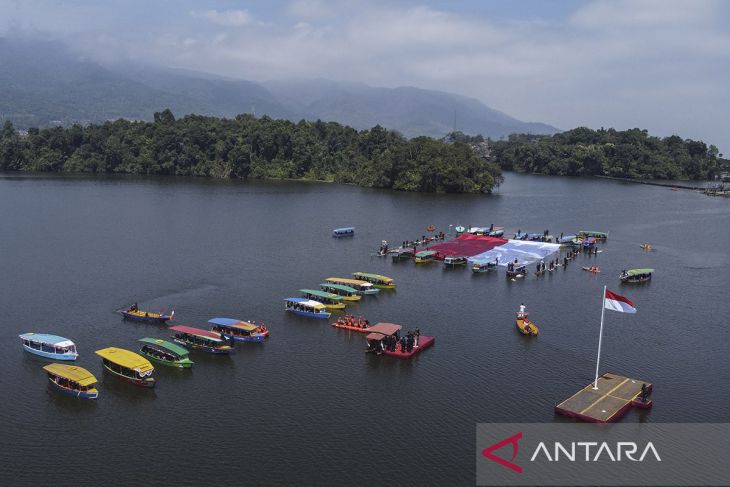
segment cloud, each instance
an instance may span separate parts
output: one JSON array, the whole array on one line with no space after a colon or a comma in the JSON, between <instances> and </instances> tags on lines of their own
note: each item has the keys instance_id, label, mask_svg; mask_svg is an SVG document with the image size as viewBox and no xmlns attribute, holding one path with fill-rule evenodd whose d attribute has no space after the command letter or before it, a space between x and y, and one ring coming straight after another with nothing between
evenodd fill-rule
<instances>
[{"instance_id":1,"label":"cloud","mask_svg":"<svg viewBox=\"0 0 730 487\"><path fill-rule=\"evenodd\" d=\"M194 11L191 13L193 17L205 19L206 20L213 24L226 27L241 27L253 24L254 20L253 16L246 10L227 10L221 11L212 9L201 12Z\"/></svg>"},{"instance_id":2,"label":"cloud","mask_svg":"<svg viewBox=\"0 0 730 487\"><path fill-rule=\"evenodd\" d=\"M332 12L332 10L326 6L321 0L293 0L288 4L287 9L288 14L295 17L307 20L314 20L328 17Z\"/></svg>"}]
</instances>

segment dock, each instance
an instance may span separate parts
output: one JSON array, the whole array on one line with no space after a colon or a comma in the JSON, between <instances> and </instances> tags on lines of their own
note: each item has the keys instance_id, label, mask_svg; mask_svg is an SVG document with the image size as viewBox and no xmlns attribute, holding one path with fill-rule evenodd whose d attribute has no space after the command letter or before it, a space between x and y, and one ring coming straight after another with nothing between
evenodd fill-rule
<instances>
[{"instance_id":1,"label":"dock","mask_svg":"<svg viewBox=\"0 0 730 487\"><path fill-rule=\"evenodd\" d=\"M611 373L606 373L598 378L598 389L593 389L593 383L589 384L569 398L555 406L555 412L589 422L606 423L619 420L632 406L642 408L647 408L651 406L651 400L642 403L640 397L642 384L646 384L650 393L653 387L651 383Z\"/></svg>"},{"instance_id":2,"label":"dock","mask_svg":"<svg viewBox=\"0 0 730 487\"><path fill-rule=\"evenodd\" d=\"M386 350L381 353L385 355L405 359L410 358L419 353L423 350L432 346L435 342L435 337L431 336L420 335L418 342L418 347L414 347L410 352L401 353L400 342L398 345L395 352L393 352Z\"/></svg>"}]
</instances>

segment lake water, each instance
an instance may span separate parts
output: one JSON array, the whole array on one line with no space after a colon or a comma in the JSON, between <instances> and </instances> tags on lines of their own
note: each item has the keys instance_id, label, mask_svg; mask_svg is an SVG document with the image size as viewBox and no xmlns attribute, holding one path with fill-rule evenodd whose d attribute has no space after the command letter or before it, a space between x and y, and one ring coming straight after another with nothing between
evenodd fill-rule
<instances>
[{"instance_id":1,"label":"lake water","mask_svg":"<svg viewBox=\"0 0 730 487\"><path fill-rule=\"evenodd\" d=\"M227 182L191 179L44 177L4 174L0 179L0 268L2 277L0 433L4 444L0 473L1 485L137 485L348 484L473 485L476 422L565 422L552 408L593 379L603 284L635 301L637 315L607 312L601 369L653 382L654 410L629 412L623 422L730 421L728 294L730 282L730 201L690 192L615 182L507 174L505 182L493 196L412 194L303 182ZM581 256L574 264L543 277L507 282L503 273L483 275L373 257L382 239L394 242L421 237L430 223L444 230L458 223L567 234L586 228L611 232L598 257ZM192 353L193 370L156 367L157 387L150 391L123 383L103 372L95 350L111 345L136 350L139 337L170 337L163 326L124 322L114 311L137 300L141 309L175 309L175 322L204 328L211 317L226 316L267 322L272 334L265 344L240 344L232 357ZM392 321L437 337L436 345L409 362L364 354L364 336L332 328L327 320L313 320L284 313L282 300L331 276L347 276L356 270L394 276L398 290L365 297L353 310L373 321ZM100 379L98 402L79 400L49 390L42 367L47 361L23 352L17 334L29 331L54 333L74 339L80 351L79 363ZM520 302L526 303L542 333L535 340L517 334L513 319ZM654 280L645 286L621 286L618 271L633 267L655 267ZM332 239L332 228L352 225L358 229L353 239ZM580 266L595 264L603 270L596 275L581 271ZM638 245L650 241L655 250L645 254Z\"/></svg>"}]
</instances>

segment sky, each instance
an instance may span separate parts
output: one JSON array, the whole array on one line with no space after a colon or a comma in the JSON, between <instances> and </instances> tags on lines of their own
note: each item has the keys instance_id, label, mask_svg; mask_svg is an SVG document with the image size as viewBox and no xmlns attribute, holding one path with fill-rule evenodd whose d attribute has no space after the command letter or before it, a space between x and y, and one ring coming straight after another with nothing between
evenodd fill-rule
<instances>
[{"instance_id":1,"label":"sky","mask_svg":"<svg viewBox=\"0 0 730 487\"><path fill-rule=\"evenodd\" d=\"M412 86L447 91L473 97L520 120L544 122L566 130L577 126L626 128L641 127L658 136L675 135L703 140L730 151L730 1L718 0L521 0L346 1L300 0L239 1L231 0L0 0L0 36L19 36L62 41L89 57L105 62L135 62L209 72L230 77L259 81L270 79L317 78L364 82L378 87Z\"/></svg>"}]
</instances>

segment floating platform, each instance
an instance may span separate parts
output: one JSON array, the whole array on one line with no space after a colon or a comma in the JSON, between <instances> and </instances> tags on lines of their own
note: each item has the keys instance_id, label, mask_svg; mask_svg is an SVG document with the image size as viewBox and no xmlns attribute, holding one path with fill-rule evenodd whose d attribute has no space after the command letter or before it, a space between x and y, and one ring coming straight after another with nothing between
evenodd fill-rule
<instances>
[{"instance_id":1,"label":"floating platform","mask_svg":"<svg viewBox=\"0 0 730 487\"><path fill-rule=\"evenodd\" d=\"M435 337L430 336L420 335L418 342L418 347L414 347L410 352L401 352L401 347L400 342L398 342L395 353L387 350L382 352L382 355L392 356L394 357L406 359L410 358L419 353L425 349L431 347L435 342Z\"/></svg>"},{"instance_id":2,"label":"floating platform","mask_svg":"<svg viewBox=\"0 0 730 487\"><path fill-rule=\"evenodd\" d=\"M606 373L598 378L598 389L593 389L593 383L589 384L568 399L555 406L555 412L589 422L604 423L616 421L622 417L630 407L651 408L651 400L642 403L640 396L642 384L646 384L651 394L653 385L648 382L611 373Z\"/></svg>"}]
</instances>

